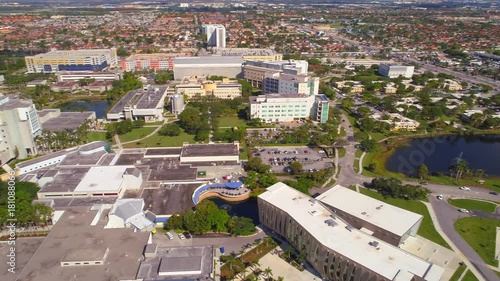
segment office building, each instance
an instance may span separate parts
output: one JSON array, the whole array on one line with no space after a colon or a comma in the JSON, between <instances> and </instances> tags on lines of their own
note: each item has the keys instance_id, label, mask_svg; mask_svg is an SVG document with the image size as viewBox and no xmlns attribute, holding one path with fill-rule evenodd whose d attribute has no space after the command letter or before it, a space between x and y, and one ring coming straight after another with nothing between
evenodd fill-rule
<instances>
[{"instance_id":1,"label":"office building","mask_svg":"<svg viewBox=\"0 0 500 281\"><path fill-rule=\"evenodd\" d=\"M284 69L283 72L269 72L265 74L262 84L263 93L266 94L274 93L285 94L313 95L317 95L319 91L319 85L320 81L318 77L313 77L298 72L297 69Z\"/></svg>"},{"instance_id":2,"label":"office building","mask_svg":"<svg viewBox=\"0 0 500 281\"><path fill-rule=\"evenodd\" d=\"M96 114L94 111L76 112L63 112L59 109L46 109L38 111L39 120L43 129L53 132L57 131L68 130L76 130L83 125L89 126L96 121Z\"/></svg>"},{"instance_id":3,"label":"office building","mask_svg":"<svg viewBox=\"0 0 500 281\"><path fill-rule=\"evenodd\" d=\"M238 81L225 78L221 81L213 81L207 80L205 76L200 77L193 76L189 77L184 77L181 82L181 84L176 85L175 90L176 94L187 96L188 98L192 98L198 96L212 96L216 98L225 99L232 99L236 98L241 97L242 93L242 86Z\"/></svg>"},{"instance_id":4,"label":"office building","mask_svg":"<svg viewBox=\"0 0 500 281\"><path fill-rule=\"evenodd\" d=\"M379 67L379 71L378 69L379 74L385 77L392 78L396 78L400 76L407 78L411 78L413 75L415 66L402 66L386 64L381 63Z\"/></svg>"},{"instance_id":5,"label":"office building","mask_svg":"<svg viewBox=\"0 0 500 281\"><path fill-rule=\"evenodd\" d=\"M423 216L383 202L341 186L337 185L315 198L324 204L352 226L362 230L377 238L395 246L402 244L408 237L416 235L423 219ZM356 205L351 203L356 201Z\"/></svg>"},{"instance_id":6,"label":"office building","mask_svg":"<svg viewBox=\"0 0 500 281\"><path fill-rule=\"evenodd\" d=\"M117 121L127 119L135 120L139 119L143 119L147 122L163 121L163 109L165 105L165 99L167 95L167 91L168 87L153 87L149 85L145 85L142 89L134 90L128 92L107 114L107 120Z\"/></svg>"},{"instance_id":7,"label":"office building","mask_svg":"<svg viewBox=\"0 0 500 281\"><path fill-rule=\"evenodd\" d=\"M243 61L282 61L283 54L277 53L274 49L260 48L212 48L212 54L219 56L234 56L243 57Z\"/></svg>"},{"instance_id":8,"label":"office building","mask_svg":"<svg viewBox=\"0 0 500 281\"><path fill-rule=\"evenodd\" d=\"M226 46L226 27L221 24L206 24L202 26L203 28L203 33L206 34L206 39L208 47L209 46L214 46L220 48L225 48Z\"/></svg>"},{"instance_id":9,"label":"office building","mask_svg":"<svg viewBox=\"0 0 500 281\"><path fill-rule=\"evenodd\" d=\"M118 62L116 48L109 49L92 49L70 50L53 50L49 52L32 56L26 56L25 60L28 73L55 73L59 71L101 71L108 67L116 67Z\"/></svg>"},{"instance_id":10,"label":"office building","mask_svg":"<svg viewBox=\"0 0 500 281\"><path fill-rule=\"evenodd\" d=\"M42 129L36 109L31 99L22 99L17 95L10 95L6 96L0 96L0 160L2 164L13 158L23 159L37 154L37 150L35 142L35 137L41 134Z\"/></svg>"},{"instance_id":11,"label":"office building","mask_svg":"<svg viewBox=\"0 0 500 281\"><path fill-rule=\"evenodd\" d=\"M242 67L243 77L245 79L251 83L253 87L262 88L265 77L271 75L276 75L286 70L295 71L296 75L302 74L307 76L308 70L308 65L307 61L299 61L292 60L288 61L246 61Z\"/></svg>"},{"instance_id":12,"label":"office building","mask_svg":"<svg viewBox=\"0 0 500 281\"><path fill-rule=\"evenodd\" d=\"M241 57L233 57L229 56L225 57L211 56L205 56L203 57L180 57L174 58L174 80L180 80L186 76L220 76L230 78L235 78L239 77L242 70L243 58Z\"/></svg>"},{"instance_id":13,"label":"office building","mask_svg":"<svg viewBox=\"0 0 500 281\"><path fill-rule=\"evenodd\" d=\"M258 118L265 122L289 122L309 119L323 123L328 120L328 109L329 111L328 99L323 95L308 95L308 96L292 94L267 94L265 95L253 96L249 97L250 107L250 118L253 119Z\"/></svg>"},{"instance_id":14,"label":"office building","mask_svg":"<svg viewBox=\"0 0 500 281\"><path fill-rule=\"evenodd\" d=\"M129 72L139 71L146 70L152 70L156 71L163 70L173 70L174 62L174 58L179 57L188 57L192 56L192 52L182 52L180 53L164 53L142 54L138 54L132 55L125 59L120 62L122 70Z\"/></svg>"},{"instance_id":15,"label":"office building","mask_svg":"<svg viewBox=\"0 0 500 281\"><path fill-rule=\"evenodd\" d=\"M120 228L106 229L106 215L109 210L97 205L91 206L67 208L40 245L30 253L25 262L20 268L16 268L17 280L34 280L41 281L64 280L83 281L136 280L137 273L140 265L143 250L152 233L144 232L136 232L128 228ZM18 239L15 246L21 248L24 244L30 242Z\"/></svg>"},{"instance_id":16,"label":"office building","mask_svg":"<svg viewBox=\"0 0 500 281\"><path fill-rule=\"evenodd\" d=\"M259 219L262 224L288 241L314 268L324 279L333 281L342 280L356 281L379 280L390 281L394 280L405 281L425 280L432 281L440 280L444 272L443 268L409 253L371 234L362 228L360 230L343 218L343 212L337 213L328 208L320 201L306 195L280 182L268 188L266 192L258 196ZM333 199L331 203L340 206L336 209L347 212L356 211L349 205L358 205L363 208L362 204L350 202L349 197ZM391 222L381 222L377 220L376 224L402 223L406 226L406 215L390 214L397 221ZM380 210L369 210L371 214ZM357 214L350 214L354 216L361 216ZM395 228L399 226L390 226Z\"/></svg>"}]
</instances>

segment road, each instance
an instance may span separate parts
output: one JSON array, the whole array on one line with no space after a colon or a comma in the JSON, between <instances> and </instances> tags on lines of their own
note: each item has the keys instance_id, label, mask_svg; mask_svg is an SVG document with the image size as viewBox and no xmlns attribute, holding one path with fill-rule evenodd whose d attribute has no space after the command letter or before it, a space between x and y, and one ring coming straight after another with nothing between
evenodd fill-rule
<instances>
[{"instance_id":1,"label":"road","mask_svg":"<svg viewBox=\"0 0 500 281\"><path fill-rule=\"evenodd\" d=\"M458 218L468 216L468 215L459 212L456 208L451 206L444 200L436 200L437 195L442 195L446 198L452 197L471 198L496 201L499 200L498 196L490 194L491 190L485 188L475 187L471 187L470 191L460 190L458 186L449 186L430 183L424 186L431 191L430 202L435 212L440 225L443 231L457 247L465 257L469 261L473 264L480 273L488 280L500 280L495 272L489 268L486 264L472 248L455 230L454 223ZM372 178L358 174L354 171L353 166L356 151L355 147L354 132L348 119L344 116L341 117L344 121L340 123L346 131L348 143L345 147L346 151L345 157L339 159L339 163L342 167L336 183L337 184L347 187L351 185L367 183L371 182ZM332 187L314 190L314 193L322 193ZM405 184L415 184L415 182L408 181L404 181Z\"/></svg>"}]
</instances>

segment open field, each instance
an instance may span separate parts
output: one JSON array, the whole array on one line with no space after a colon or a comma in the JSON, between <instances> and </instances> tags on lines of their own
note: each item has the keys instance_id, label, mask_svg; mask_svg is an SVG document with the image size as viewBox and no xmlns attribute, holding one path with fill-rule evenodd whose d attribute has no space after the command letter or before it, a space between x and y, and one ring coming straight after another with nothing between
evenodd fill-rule
<instances>
[{"instance_id":1,"label":"open field","mask_svg":"<svg viewBox=\"0 0 500 281\"><path fill-rule=\"evenodd\" d=\"M87 140L88 142L99 141L106 141L106 133L104 132L100 132L90 131L92 132L88 132L87 136Z\"/></svg>"},{"instance_id":2,"label":"open field","mask_svg":"<svg viewBox=\"0 0 500 281\"><path fill-rule=\"evenodd\" d=\"M153 127L142 127L144 128L140 128L134 129L130 132L119 136L121 142L126 142L131 141L142 138L153 132L156 129Z\"/></svg>"},{"instance_id":3,"label":"open field","mask_svg":"<svg viewBox=\"0 0 500 281\"><path fill-rule=\"evenodd\" d=\"M236 127L245 128L246 126L246 121L241 119L236 116L225 116L219 118L219 127Z\"/></svg>"},{"instance_id":4,"label":"open field","mask_svg":"<svg viewBox=\"0 0 500 281\"><path fill-rule=\"evenodd\" d=\"M196 143L194 139L194 135L190 135L183 132L178 136L172 137L165 136L161 136L157 134L154 135L141 141L124 145L125 148L133 148L156 147L181 147L184 142L192 143Z\"/></svg>"},{"instance_id":5,"label":"open field","mask_svg":"<svg viewBox=\"0 0 500 281\"><path fill-rule=\"evenodd\" d=\"M500 227L500 221L492 219L485 219L470 217L458 219L455 223L455 228L456 230L478 254L485 262L496 267L499 263L495 259L495 249L496 231L496 227Z\"/></svg>"}]
</instances>

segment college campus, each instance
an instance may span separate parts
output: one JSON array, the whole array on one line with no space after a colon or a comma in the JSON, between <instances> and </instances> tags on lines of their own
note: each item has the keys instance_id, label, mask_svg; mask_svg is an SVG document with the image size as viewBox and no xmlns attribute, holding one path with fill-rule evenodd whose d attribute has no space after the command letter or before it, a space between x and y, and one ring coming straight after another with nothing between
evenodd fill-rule
<instances>
[{"instance_id":1,"label":"college campus","mask_svg":"<svg viewBox=\"0 0 500 281\"><path fill-rule=\"evenodd\" d=\"M54 280L185 281L493 281L500 280L500 36L500 9L496 0L448 1L423 0L367 2L354 0L333 2L263 1L224 2L92 1L86 3L39 1L0 4L0 276L2 281Z\"/></svg>"}]
</instances>

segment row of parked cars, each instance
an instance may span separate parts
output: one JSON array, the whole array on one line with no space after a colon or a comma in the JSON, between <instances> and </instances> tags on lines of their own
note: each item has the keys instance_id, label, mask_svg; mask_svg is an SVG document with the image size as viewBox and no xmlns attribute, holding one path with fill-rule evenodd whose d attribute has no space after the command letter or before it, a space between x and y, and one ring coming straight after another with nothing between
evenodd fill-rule
<instances>
[{"instance_id":1,"label":"row of parked cars","mask_svg":"<svg viewBox=\"0 0 500 281\"><path fill-rule=\"evenodd\" d=\"M192 237L190 233L186 232L182 233L179 233L178 236L180 240L191 239ZM168 232L166 232L166 235L169 240L173 240L174 239L174 235L172 233Z\"/></svg>"}]
</instances>

